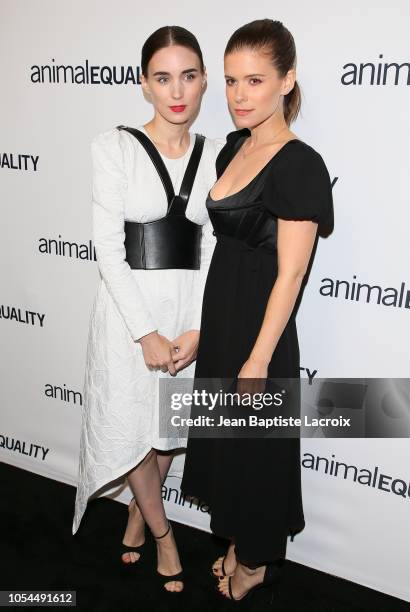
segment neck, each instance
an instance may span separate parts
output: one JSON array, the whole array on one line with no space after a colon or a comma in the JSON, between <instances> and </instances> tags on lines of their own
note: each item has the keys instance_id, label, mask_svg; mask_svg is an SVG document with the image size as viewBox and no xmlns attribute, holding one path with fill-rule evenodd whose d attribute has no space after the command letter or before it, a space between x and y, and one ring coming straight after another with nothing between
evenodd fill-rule
<instances>
[{"instance_id":1,"label":"neck","mask_svg":"<svg viewBox=\"0 0 410 612\"><path fill-rule=\"evenodd\" d=\"M283 138L289 131L289 129L282 114L278 116L273 114L253 128L250 128L251 133L249 145L252 148L262 146L266 144L271 144L278 133Z\"/></svg>"},{"instance_id":2,"label":"neck","mask_svg":"<svg viewBox=\"0 0 410 612\"><path fill-rule=\"evenodd\" d=\"M168 150L177 152L189 146L190 139L189 134L189 123L187 122L180 124L173 124L166 120L157 113L156 113L153 119L143 126L144 127L154 142L160 146Z\"/></svg>"}]
</instances>

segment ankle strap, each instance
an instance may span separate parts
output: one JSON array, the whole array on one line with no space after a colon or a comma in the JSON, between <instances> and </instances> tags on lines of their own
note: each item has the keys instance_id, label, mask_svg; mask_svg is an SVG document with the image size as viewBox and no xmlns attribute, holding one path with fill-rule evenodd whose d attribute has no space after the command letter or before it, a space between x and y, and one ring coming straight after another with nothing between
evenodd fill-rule
<instances>
[{"instance_id":1,"label":"ankle strap","mask_svg":"<svg viewBox=\"0 0 410 612\"><path fill-rule=\"evenodd\" d=\"M167 530L163 535L159 536L154 536L155 539L160 539L166 536L170 530L171 529L171 525L168 520L168 526Z\"/></svg>"}]
</instances>

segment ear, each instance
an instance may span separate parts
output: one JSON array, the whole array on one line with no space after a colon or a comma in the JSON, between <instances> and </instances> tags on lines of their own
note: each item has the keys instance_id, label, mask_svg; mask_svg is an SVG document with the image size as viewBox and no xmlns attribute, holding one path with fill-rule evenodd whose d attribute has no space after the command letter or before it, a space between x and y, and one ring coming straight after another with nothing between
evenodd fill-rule
<instances>
[{"instance_id":1,"label":"ear","mask_svg":"<svg viewBox=\"0 0 410 612\"><path fill-rule=\"evenodd\" d=\"M281 93L286 96L294 87L296 79L296 70L294 69L290 69L287 73L283 79L282 85L282 89Z\"/></svg>"},{"instance_id":2,"label":"ear","mask_svg":"<svg viewBox=\"0 0 410 612\"><path fill-rule=\"evenodd\" d=\"M150 95L150 90L147 79L145 77L142 73L140 76L141 86L145 94Z\"/></svg>"},{"instance_id":3,"label":"ear","mask_svg":"<svg viewBox=\"0 0 410 612\"><path fill-rule=\"evenodd\" d=\"M205 86L207 82L207 74L206 67L204 67L204 71L202 76L203 80L203 86Z\"/></svg>"}]
</instances>

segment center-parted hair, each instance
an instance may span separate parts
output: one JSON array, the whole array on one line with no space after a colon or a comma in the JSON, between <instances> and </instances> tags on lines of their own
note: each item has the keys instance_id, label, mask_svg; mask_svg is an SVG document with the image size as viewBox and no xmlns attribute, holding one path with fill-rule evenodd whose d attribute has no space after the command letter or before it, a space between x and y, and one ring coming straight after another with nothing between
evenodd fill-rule
<instances>
[{"instance_id":1,"label":"center-parted hair","mask_svg":"<svg viewBox=\"0 0 410 612\"><path fill-rule=\"evenodd\" d=\"M197 39L190 31L182 27L173 25L174 26L164 26L158 29L149 36L142 47L141 56L141 71L144 76L147 77L149 62L154 54L159 50L173 45L177 45L185 47L193 51L198 56L200 63L201 71L204 72L204 65L202 52Z\"/></svg>"},{"instance_id":2,"label":"center-parted hair","mask_svg":"<svg viewBox=\"0 0 410 612\"><path fill-rule=\"evenodd\" d=\"M225 50L225 56L232 52L248 48L252 50L260 51L268 54L280 77L283 78L289 70L296 67L296 49L294 39L289 30L284 26L282 22L269 19L262 19L253 21L241 27L234 32L228 41ZM298 84L295 80L294 88L284 97L284 119L289 126L296 118L300 110L301 104L301 92Z\"/></svg>"}]
</instances>

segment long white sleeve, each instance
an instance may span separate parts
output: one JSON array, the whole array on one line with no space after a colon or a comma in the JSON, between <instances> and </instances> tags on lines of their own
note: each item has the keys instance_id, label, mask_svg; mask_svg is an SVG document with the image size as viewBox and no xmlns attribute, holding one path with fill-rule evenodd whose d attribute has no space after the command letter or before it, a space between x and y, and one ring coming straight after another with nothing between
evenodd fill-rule
<instances>
[{"instance_id":1,"label":"long white sleeve","mask_svg":"<svg viewBox=\"0 0 410 612\"><path fill-rule=\"evenodd\" d=\"M124 227L124 197L127 187L127 178L124 171L123 154L120 143L120 132L115 129L98 135L92 142L91 146L93 170L92 203L93 217L93 237L99 269L106 286L122 317L134 341L157 329L152 317L147 303L129 265L125 260L126 253L124 243L125 236Z\"/></svg>"},{"instance_id":2,"label":"long white sleeve","mask_svg":"<svg viewBox=\"0 0 410 612\"><path fill-rule=\"evenodd\" d=\"M194 305L195 311L192 329L200 330L202 311L203 293L211 259L216 242L216 239L213 233L213 227L211 221L209 220L202 226L201 251L200 268L196 279L194 299Z\"/></svg>"},{"instance_id":3,"label":"long white sleeve","mask_svg":"<svg viewBox=\"0 0 410 612\"><path fill-rule=\"evenodd\" d=\"M211 221L209 220L204 224L202 229L201 250L201 257L200 270L196 280L195 293L195 312L193 324L193 329L199 330L201 322L202 310L203 294L210 263L216 243L216 238L213 233L213 227ZM213 150L213 160L216 160L217 155L226 143L226 139L217 138L212 140Z\"/></svg>"}]
</instances>

